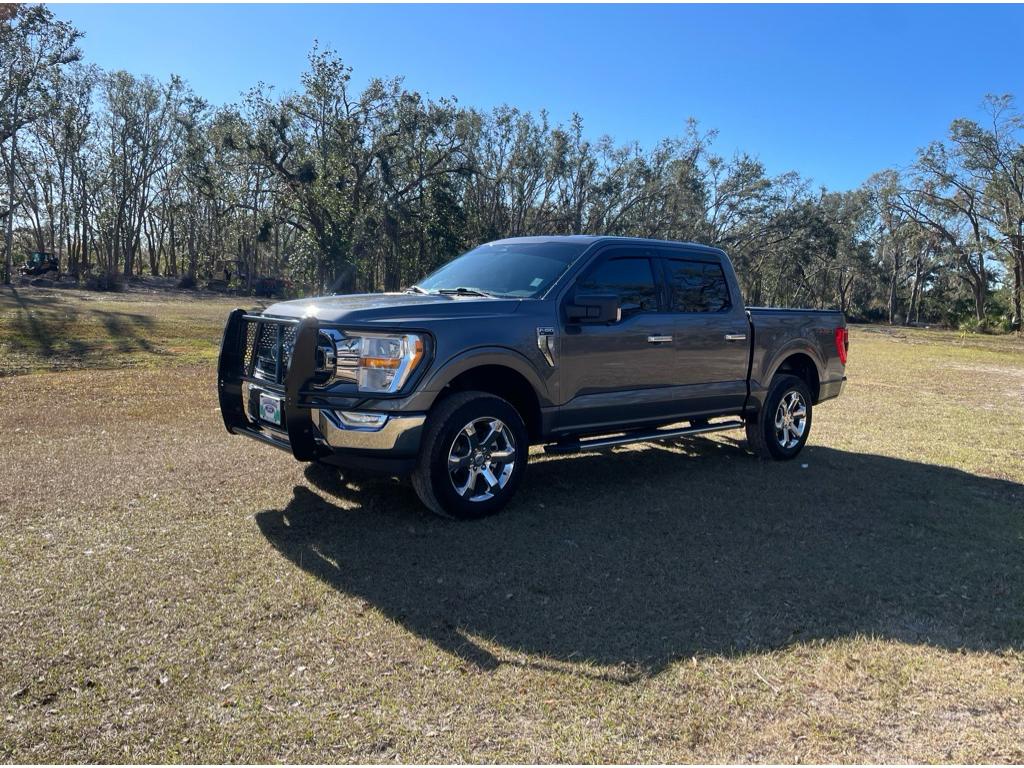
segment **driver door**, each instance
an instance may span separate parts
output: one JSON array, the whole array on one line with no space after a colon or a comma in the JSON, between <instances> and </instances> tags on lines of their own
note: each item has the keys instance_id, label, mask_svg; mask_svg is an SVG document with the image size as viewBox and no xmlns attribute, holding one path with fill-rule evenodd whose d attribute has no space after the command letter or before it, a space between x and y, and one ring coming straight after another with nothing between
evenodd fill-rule
<instances>
[{"instance_id":1,"label":"driver door","mask_svg":"<svg viewBox=\"0 0 1024 768\"><path fill-rule=\"evenodd\" d=\"M579 277L566 295L566 304L588 294L618 296L621 308L620 320L600 324L567 321L563 310L560 356L560 384L563 404L556 418L555 432L599 431L616 425L663 418L673 407L672 389L676 359L673 342L673 319L665 311L661 272L652 254L640 249L617 248L605 253Z\"/></svg>"}]
</instances>

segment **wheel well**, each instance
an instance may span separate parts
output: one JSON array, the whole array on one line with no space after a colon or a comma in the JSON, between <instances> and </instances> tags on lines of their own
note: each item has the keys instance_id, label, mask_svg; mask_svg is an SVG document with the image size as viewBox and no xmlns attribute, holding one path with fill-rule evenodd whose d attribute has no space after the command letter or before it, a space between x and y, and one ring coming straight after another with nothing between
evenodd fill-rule
<instances>
[{"instance_id":1,"label":"wheel well","mask_svg":"<svg viewBox=\"0 0 1024 768\"><path fill-rule=\"evenodd\" d=\"M539 440L542 431L540 404L533 387L525 377L513 369L502 365L483 365L461 373L450 382L443 391L444 395L454 392L472 390L488 392L504 399L513 405L522 417L531 441Z\"/></svg>"},{"instance_id":2,"label":"wheel well","mask_svg":"<svg viewBox=\"0 0 1024 768\"><path fill-rule=\"evenodd\" d=\"M818 402L820 391L820 382L817 367L813 360L808 355L801 353L788 356L776 370L776 375L783 373L797 376L805 382L810 390L814 403Z\"/></svg>"}]
</instances>

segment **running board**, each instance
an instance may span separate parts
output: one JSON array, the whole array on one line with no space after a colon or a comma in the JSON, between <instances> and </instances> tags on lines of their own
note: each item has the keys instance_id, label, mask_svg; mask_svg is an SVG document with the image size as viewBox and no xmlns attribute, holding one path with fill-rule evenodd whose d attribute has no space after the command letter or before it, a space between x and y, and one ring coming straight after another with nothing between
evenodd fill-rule
<instances>
[{"instance_id":1,"label":"running board","mask_svg":"<svg viewBox=\"0 0 1024 768\"><path fill-rule=\"evenodd\" d=\"M544 447L545 452L559 454L572 453L613 446L668 439L678 437L696 435L741 428L745 426L743 421L736 420L697 427L690 427L666 430L656 430L645 432L633 432L617 436L579 440L549 444Z\"/></svg>"}]
</instances>

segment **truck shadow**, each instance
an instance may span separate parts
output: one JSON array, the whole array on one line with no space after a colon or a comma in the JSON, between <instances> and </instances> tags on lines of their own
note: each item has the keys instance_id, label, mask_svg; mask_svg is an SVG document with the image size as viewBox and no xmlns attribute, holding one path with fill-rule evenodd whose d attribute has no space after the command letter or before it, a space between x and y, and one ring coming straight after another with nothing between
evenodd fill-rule
<instances>
[{"instance_id":1,"label":"truck shadow","mask_svg":"<svg viewBox=\"0 0 1024 768\"><path fill-rule=\"evenodd\" d=\"M592 661L600 676L626 681L656 672L674 660L694 655L755 652L799 642L864 634L952 649L1016 649L1024 646L1024 486L948 468L811 446L794 463L765 465L748 456L739 443L699 440L573 457L536 457L516 501L500 516L473 523L448 522L423 513L411 488L375 481L354 484L325 468L310 467L305 474L315 490L299 485L286 509L262 512L255 517L263 534L284 556L344 594L361 598L404 627L483 670L505 663L556 666L563 662Z\"/></svg>"}]
</instances>

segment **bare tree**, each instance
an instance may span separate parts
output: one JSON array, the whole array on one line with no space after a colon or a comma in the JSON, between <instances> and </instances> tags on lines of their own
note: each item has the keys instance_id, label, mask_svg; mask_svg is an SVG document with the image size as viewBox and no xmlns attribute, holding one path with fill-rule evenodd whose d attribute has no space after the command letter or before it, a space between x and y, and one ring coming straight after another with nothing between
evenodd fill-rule
<instances>
[{"instance_id":1,"label":"bare tree","mask_svg":"<svg viewBox=\"0 0 1024 768\"><path fill-rule=\"evenodd\" d=\"M0 22L0 145L4 150L4 158L7 171L7 194L3 282L8 284L11 277L19 132L23 128L51 111L55 104L49 96L56 90L63 68L81 58L76 43L82 34L65 22L57 20L49 10L42 6L5 6Z\"/></svg>"}]
</instances>

